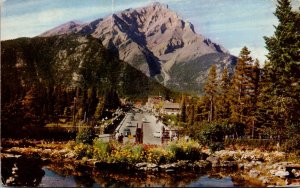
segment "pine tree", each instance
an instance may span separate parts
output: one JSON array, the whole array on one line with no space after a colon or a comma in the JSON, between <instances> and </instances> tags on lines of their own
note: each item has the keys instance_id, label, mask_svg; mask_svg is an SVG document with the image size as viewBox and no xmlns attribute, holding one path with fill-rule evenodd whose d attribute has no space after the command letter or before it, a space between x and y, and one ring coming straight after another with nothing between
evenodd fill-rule
<instances>
[{"instance_id":1,"label":"pine tree","mask_svg":"<svg viewBox=\"0 0 300 188\"><path fill-rule=\"evenodd\" d=\"M250 55L250 52L246 46L241 50L238 61L232 81L232 84L230 90L230 97L231 121L239 123L247 124L247 128L253 127L253 120L254 116L256 100L257 81L258 75L254 72L257 72L257 67L254 65L255 63ZM258 62L255 64L258 65Z\"/></svg>"},{"instance_id":2,"label":"pine tree","mask_svg":"<svg viewBox=\"0 0 300 188\"><path fill-rule=\"evenodd\" d=\"M216 65L212 65L209 71L209 72L208 76L207 81L204 87L205 91L205 95L209 97L209 101L210 105L209 110L210 108L209 114L208 121L211 122L214 120L215 106L215 101L217 93L217 78Z\"/></svg>"},{"instance_id":3,"label":"pine tree","mask_svg":"<svg viewBox=\"0 0 300 188\"><path fill-rule=\"evenodd\" d=\"M89 117L93 115L94 115L98 102L97 96L96 94L96 90L93 86L93 88L89 88L87 92L87 116Z\"/></svg>"},{"instance_id":4,"label":"pine tree","mask_svg":"<svg viewBox=\"0 0 300 188\"><path fill-rule=\"evenodd\" d=\"M227 67L225 67L223 71L223 72L220 85L219 88L219 95L217 101L217 113L218 119L225 120L229 118L230 116L230 106L228 93L230 88L230 81Z\"/></svg>"},{"instance_id":5,"label":"pine tree","mask_svg":"<svg viewBox=\"0 0 300 188\"><path fill-rule=\"evenodd\" d=\"M278 4L274 15L278 18L279 24L274 28L276 29L274 35L270 37L264 37L266 43L266 47L269 52L267 56L269 61L266 64L263 70L262 84L260 97L260 110L265 116L260 118L265 120L264 124L269 128L269 130L280 137L282 136L286 127L291 124L299 121L300 113L299 109L300 109L300 59L300 19L299 12L292 11L292 8L289 0L278 0Z\"/></svg>"},{"instance_id":6,"label":"pine tree","mask_svg":"<svg viewBox=\"0 0 300 188\"><path fill-rule=\"evenodd\" d=\"M254 137L256 124L258 120L258 100L260 84L260 79L261 71L259 67L259 61L256 59L253 66L252 70L252 79L251 77L252 83L252 90L250 100L249 108L249 112L248 116L249 120L248 125L249 123L252 127L251 134L253 139Z\"/></svg>"},{"instance_id":7,"label":"pine tree","mask_svg":"<svg viewBox=\"0 0 300 188\"><path fill-rule=\"evenodd\" d=\"M180 121L180 122L185 123L186 123L187 118L186 109L186 98L183 94L182 99L181 106Z\"/></svg>"},{"instance_id":8,"label":"pine tree","mask_svg":"<svg viewBox=\"0 0 300 188\"><path fill-rule=\"evenodd\" d=\"M188 111L188 126L190 127L194 125L195 119L195 107L193 101L190 106L189 104Z\"/></svg>"},{"instance_id":9,"label":"pine tree","mask_svg":"<svg viewBox=\"0 0 300 188\"><path fill-rule=\"evenodd\" d=\"M28 120L29 121L36 121L40 119L42 114L42 104L40 103L40 99L38 87L36 85L32 85L30 89L26 94L22 101L22 105L24 113L24 118Z\"/></svg>"},{"instance_id":10,"label":"pine tree","mask_svg":"<svg viewBox=\"0 0 300 188\"><path fill-rule=\"evenodd\" d=\"M99 100L99 102L98 102L94 116L96 120L100 120L100 118L101 118L104 107L104 105L103 101Z\"/></svg>"},{"instance_id":11,"label":"pine tree","mask_svg":"<svg viewBox=\"0 0 300 188\"><path fill-rule=\"evenodd\" d=\"M300 86L300 68L299 64L300 60L300 38L299 13L293 12L289 0L279 0L277 8L275 14L279 20L279 24L276 28L274 36L270 37L265 37L266 44L266 48L269 50L269 54L267 55L269 62L266 66L267 71L264 73L269 74L264 77L268 80L264 80L269 83L268 84L272 91L270 94L273 96L281 96L279 95L295 97L299 96Z\"/></svg>"}]
</instances>

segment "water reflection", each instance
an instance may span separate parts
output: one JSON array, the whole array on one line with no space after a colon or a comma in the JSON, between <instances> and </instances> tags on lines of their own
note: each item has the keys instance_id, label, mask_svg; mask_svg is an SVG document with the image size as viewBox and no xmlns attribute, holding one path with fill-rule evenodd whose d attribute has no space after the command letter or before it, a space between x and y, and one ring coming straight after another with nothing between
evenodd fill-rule
<instances>
[{"instance_id":1,"label":"water reflection","mask_svg":"<svg viewBox=\"0 0 300 188\"><path fill-rule=\"evenodd\" d=\"M231 173L223 171L196 172L174 173L152 173L123 171L96 170L90 167L75 165L72 163L61 163L49 164L41 168L40 164L33 161L23 160L20 161L25 161L27 162L13 161L2 161L2 180L5 185L23 186L54 187L187 187L227 187L244 186L240 183L237 183L230 177Z\"/></svg>"},{"instance_id":2,"label":"water reflection","mask_svg":"<svg viewBox=\"0 0 300 188\"><path fill-rule=\"evenodd\" d=\"M243 186L241 185L237 185L233 181L231 177L218 174L214 174L217 172L209 172L213 174L208 175L207 173L203 174L199 173L177 173L169 174L165 173L155 174L140 172L121 172L117 173L115 172L87 170L79 176L69 175L65 176L54 171L53 166L51 166L52 170L47 167L43 168L45 175L42 180L41 184L38 186L45 187L49 186L58 187L123 187L189 187L228 187Z\"/></svg>"},{"instance_id":3,"label":"water reflection","mask_svg":"<svg viewBox=\"0 0 300 188\"><path fill-rule=\"evenodd\" d=\"M43 168L44 172L45 170L45 175L42 180L40 184L37 186L42 187L98 187L100 186L96 184L90 176L75 176L69 175L65 176L58 173L54 171L47 168Z\"/></svg>"},{"instance_id":4,"label":"water reflection","mask_svg":"<svg viewBox=\"0 0 300 188\"><path fill-rule=\"evenodd\" d=\"M213 178L209 176L203 176L205 177L201 177L196 181L186 186L189 187L217 187L215 186L222 187L235 187L235 186L231 177L226 177L219 179Z\"/></svg>"},{"instance_id":5,"label":"water reflection","mask_svg":"<svg viewBox=\"0 0 300 188\"><path fill-rule=\"evenodd\" d=\"M1 161L1 178L2 182L4 185L13 186L28 186L30 187L39 185L45 173L41 168L41 161L38 160L33 157L29 158L28 158L21 156L22 157L14 158L16 157L2 158Z\"/></svg>"}]
</instances>

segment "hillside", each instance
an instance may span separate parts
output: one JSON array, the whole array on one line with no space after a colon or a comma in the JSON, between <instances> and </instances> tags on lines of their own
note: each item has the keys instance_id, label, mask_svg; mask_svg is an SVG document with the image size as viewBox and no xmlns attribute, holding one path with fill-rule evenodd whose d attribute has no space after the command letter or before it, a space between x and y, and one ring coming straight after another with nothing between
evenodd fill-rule
<instances>
[{"instance_id":1,"label":"hillside","mask_svg":"<svg viewBox=\"0 0 300 188\"><path fill-rule=\"evenodd\" d=\"M114 14L103 19L98 19L90 23L80 24L76 25L72 22L67 23L45 32L39 36L50 36L59 35L63 33L78 33L86 35L91 35L102 40L104 46L108 48L114 48L116 52L122 60L140 70L147 76L156 78L160 82L167 86L172 87L177 84L177 90L186 91L201 91L204 79L207 75L208 71L207 64L217 64L220 72L224 66L232 70L236 62L236 58L230 55L228 51L220 45L213 42L204 36L195 32L193 24L184 20L177 13L173 11L166 5L158 3L154 3L145 7L134 9L128 9ZM180 78L190 74L190 70L195 78L188 83L182 82ZM192 62L197 71L184 69ZM174 67L182 67L179 75L177 70L174 73ZM194 88L186 87L186 85L194 85Z\"/></svg>"},{"instance_id":2,"label":"hillside","mask_svg":"<svg viewBox=\"0 0 300 188\"><path fill-rule=\"evenodd\" d=\"M88 36L82 36L81 35L64 35L49 37L22 38L11 40L1 42L1 67L2 71L1 78L1 101L2 125L6 126L12 120L27 117L27 121L45 119L64 114L72 108L73 104L73 98L77 97L83 109L89 109L88 115L93 115L98 102L97 101L101 102L104 97L108 98L117 94L121 98L136 98L140 99L145 98L149 95L157 95L158 93L170 95L173 93L154 80L148 77L128 64L121 61L102 45L101 40ZM24 119L17 122L27 123ZM86 105L93 105L93 107L86 107ZM94 100L94 102L89 102L89 100Z\"/></svg>"}]
</instances>

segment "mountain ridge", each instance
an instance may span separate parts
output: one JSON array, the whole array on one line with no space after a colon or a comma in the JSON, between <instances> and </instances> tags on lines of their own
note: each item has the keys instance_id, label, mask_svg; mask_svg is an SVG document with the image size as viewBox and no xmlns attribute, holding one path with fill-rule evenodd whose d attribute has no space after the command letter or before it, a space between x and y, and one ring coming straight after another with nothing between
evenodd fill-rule
<instances>
[{"instance_id":1,"label":"mountain ridge","mask_svg":"<svg viewBox=\"0 0 300 188\"><path fill-rule=\"evenodd\" d=\"M91 35L96 38L101 38L103 45L107 48L114 48L120 59L130 64L148 76L153 77L165 85L171 87L178 77L183 77L190 72L182 72L182 74L177 75L172 72L172 68L178 64L187 64L196 60L208 54L215 54L225 58L215 62L215 58L199 62L199 67L207 67L202 64L218 64L218 67L228 67L231 71L236 62L236 58L233 56L222 46L213 42L204 36L196 33L193 24L184 20L174 11L169 9L168 5L157 3L152 3L151 5L135 9L128 9L113 14L105 18L96 20L89 23L79 25L66 31L65 34L72 33L79 33L85 35ZM62 32L58 33L57 30L51 30L40 35L43 37L62 34ZM205 82L194 80L195 90L200 90ZM177 89L184 91L185 89L184 84L179 82L175 84L184 86ZM208 69L200 73L207 75ZM202 77L199 72L198 77ZM185 65L180 67L184 69Z\"/></svg>"}]
</instances>

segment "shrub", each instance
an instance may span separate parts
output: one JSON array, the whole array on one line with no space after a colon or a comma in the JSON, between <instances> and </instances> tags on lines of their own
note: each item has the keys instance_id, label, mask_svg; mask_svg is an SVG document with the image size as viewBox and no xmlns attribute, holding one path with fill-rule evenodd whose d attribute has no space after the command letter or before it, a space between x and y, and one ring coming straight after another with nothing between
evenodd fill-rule
<instances>
[{"instance_id":1,"label":"shrub","mask_svg":"<svg viewBox=\"0 0 300 188\"><path fill-rule=\"evenodd\" d=\"M95 139L95 135L94 128L92 127L87 127L89 128L84 128L79 131L76 136L76 143L92 144L93 142L94 137Z\"/></svg>"},{"instance_id":2,"label":"shrub","mask_svg":"<svg viewBox=\"0 0 300 188\"><path fill-rule=\"evenodd\" d=\"M199 144L196 142L192 140L188 142L187 142L183 139L181 139L177 142L169 144L169 145L167 148L173 155L176 160L197 160L205 158L205 157L204 153L201 152L201 148Z\"/></svg>"},{"instance_id":3,"label":"shrub","mask_svg":"<svg viewBox=\"0 0 300 188\"><path fill-rule=\"evenodd\" d=\"M110 143L106 143L99 139L95 139L93 143L94 143L93 146L94 151L93 156L96 159L104 161L104 160L108 158L112 150L112 145Z\"/></svg>"},{"instance_id":4,"label":"shrub","mask_svg":"<svg viewBox=\"0 0 300 188\"><path fill-rule=\"evenodd\" d=\"M114 162L126 162L131 163L132 155L131 156L131 151L127 149L123 149L121 150L115 149L117 150L112 150L112 151L109 161Z\"/></svg>"},{"instance_id":5,"label":"shrub","mask_svg":"<svg viewBox=\"0 0 300 188\"><path fill-rule=\"evenodd\" d=\"M143 145L139 144L140 145L135 145L132 149L132 162L141 162L145 160L145 151Z\"/></svg>"},{"instance_id":6,"label":"shrub","mask_svg":"<svg viewBox=\"0 0 300 188\"><path fill-rule=\"evenodd\" d=\"M93 149L90 145L82 144L84 143L80 143L78 144L74 147L74 151L77 157L77 159L82 159L83 157L92 158L93 154Z\"/></svg>"},{"instance_id":7,"label":"shrub","mask_svg":"<svg viewBox=\"0 0 300 188\"><path fill-rule=\"evenodd\" d=\"M250 139L246 138L238 139L227 138L224 143L225 146L227 147L231 145L235 145L237 147L244 147L253 149L256 148L267 150L272 150L275 148L278 141L274 140L258 139Z\"/></svg>"},{"instance_id":8,"label":"shrub","mask_svg":"<svg viewBox=\"0 0 300 188\"><path fill-rule=\"evenodd\" d=\"M178 145L176 143L172 143L168 145L167 149L173 154L174 158L175 159L179 160L183 160L185 158L185 154L184 153L183 148L182 148Z\"/></svg>"},{"instance_id":9,"label":"shrub","mask_svg":"<svg viewBox=\"0 0 300 188\"><path fill-rule=\"evenodd\" d=\"M65 147L67 148L65 149L72 150L73 150L76 145L76 142L74 141L68 141L68 142Z\"/></svg>"},{"instance_id":10,"label":"shrub","mask_svg":"<svg viewBox=\"0 0 300 188\"><path fill-rule=\"evenodd\" d=\"M300 141L299 143L300 137L300 123L294 123L296 124L292 124L288 126L287 125L286 132L286 136L287 140L283 143L283 149L287 152L295 152L299 154L300 154Z\"/></svg>"},{"instance_id":11,"label":"shrub","mask_svg":"<svg viewBox=\"0 0 300 188\"><path fill-rule=\"evenodd\" d=\"M204 126L204 127L200 132L198 136L198 138L201 144L202 144L209 147L212 152L219 151L217 150L222 150L224 147L224 138L226 133L226 129L227 129L225 125L213 124L208 124Z\"/></svg>"},{"instance_id":12,"label":"shrub","mask_svg":"<svg viewBox=\"0 0 300 188\"><path fill-rule=\"evenodd\" d=\"M163 164L172 161L173 157L174 157L172 153L170 151L163 149L165 148L159 147L155 147L157 148L151 148L147 151L146 156L147 162L158 164Z\"/></svg>"},{"instance_id":13,"label":"shrub","mask_svg":"<svg viewBox=\"0 0 300 188\"><path fill-rule=\"evenodd\" d=\"M212 142L214 143L210 143L209 146L208 146L211 152L219 151L224 149L224 143L222 142Z\"/></svg>"}]
</instances>

